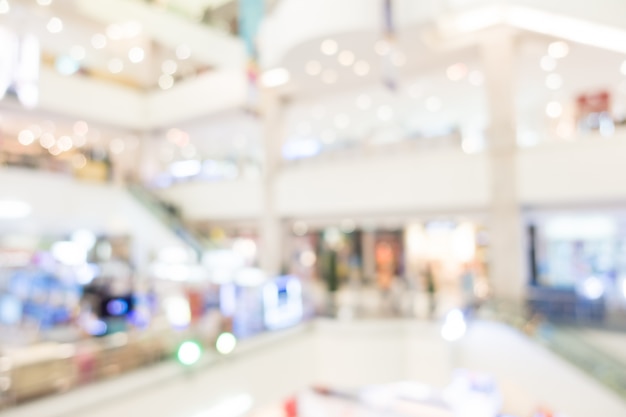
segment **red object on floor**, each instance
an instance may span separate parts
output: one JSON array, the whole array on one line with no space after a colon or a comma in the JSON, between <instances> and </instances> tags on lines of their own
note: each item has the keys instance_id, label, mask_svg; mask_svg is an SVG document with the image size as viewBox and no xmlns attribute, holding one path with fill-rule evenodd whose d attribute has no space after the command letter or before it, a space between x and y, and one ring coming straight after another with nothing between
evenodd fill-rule
<instances>
[{"instance_id":1,"label":"red object on floor","mask_svg":"<svg viewBox=\"0 0 626 417\"><path fill-rule=\"evenodd\" d=\"M296 397L292 397L285 401L284 406L285 416L288 417L297 417L298 414L297 409L297 401Z\"/></svg>"}]
</instances>

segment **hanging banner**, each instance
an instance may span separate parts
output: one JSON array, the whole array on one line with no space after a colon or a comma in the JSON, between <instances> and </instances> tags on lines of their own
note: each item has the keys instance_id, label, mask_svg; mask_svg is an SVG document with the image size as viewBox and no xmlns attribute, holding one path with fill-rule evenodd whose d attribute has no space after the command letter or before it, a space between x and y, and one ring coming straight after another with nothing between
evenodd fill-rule
<instances>
[{"instance_id":1,"label":"hanging banner","mask_svg":"<svg viewBox=\"0 0 626 417\"><path fill-rule=\"evenodd\" d=\"M247 74L249 86L248 101L249 110L256 113L258 106L259 57L257 38L258 32L264 15L265 7L265 0L239 0L239 33L245 44L248 55Z\"/></svg>"}]
</instances>

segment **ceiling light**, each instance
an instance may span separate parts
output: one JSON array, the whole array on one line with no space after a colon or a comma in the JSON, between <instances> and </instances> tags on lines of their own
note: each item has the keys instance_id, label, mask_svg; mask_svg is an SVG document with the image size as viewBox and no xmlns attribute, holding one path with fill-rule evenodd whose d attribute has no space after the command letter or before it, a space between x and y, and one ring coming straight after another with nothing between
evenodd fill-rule
<instances>
[{"instance_id":1,"label":"ceiling light","mask_svg":"<svg viewBox=\"0 0 626 417\"><path fill-rule=\"evenodd\" d=\"M85 58L86 54L85 50L86 49L81 46L76 45L70 48L70 55L74 60L79 61L83 60Z\"/></svg>"},{"instance_id":2,"label":"ceiling light","mask_svg":"<svg viewBox=\"0 0 626 417\"><path fill-rule=\"evenodd\" d=\"M366 110L370 108L372 104L372 100L371 97L365 94L364 94L357 96L356 103L357 107L361 110Z\"/></svg>"},{"instance_id":3,"label":"ceiling light","mask_svg":"<svg viewBox=\"0 0 626 417\"><path fill-rule=\"evenodd\" d=\"M452 81L460 81L466 76L468 71L467 66L463 63L459 63L452 65L447 69L446 74L448 78Z\"/></svg>"},{"instance_id":4,"label":"ceiling light","mask_svg":"<svg viewBox=\"0 0 626 417\"><path fill-rule=\"evenodd\" d=\"M168 59L163 62L161 66L162 72L165 74L172 75L177 71L178 67L178 65L174 60Z\"/></svg>"},{"instance_id":5,"label":"ceiling light","mask_svg":"<svg viewBox=\"0 0 626 417\"><path fill-rule=\"evenodd\" d=\"M350 66L354 63L355 59L355 55L353 52L345 50L346 51L343 51L339 54L338 59L339 63L343 66Z\"/></svg>"},{"instance_id":6,"label":"ceiling light","mask_svg":"<svg viewBox=\"0 0 626 417\"><path fill-rule=\"evenodd\" d=\"M307 63L305 67L305 70L308 75L315 76L320 74L322 70L322 67L319 61L313 60Z\"/></svg>"},{"instance_id":7,"label":"ceiling light","mask_svg":"<svg viewBox=\"0 0 626 417\"><path fill-rule=\"evenodd\" d=\"M290 79L290 75L289 71L284 68L276 68L266 71L261 75L260 80L262 85L268 88L275 88L288 83Z\"/></svg>"},{"instance_id":8,"label":"ceiling light","mask_svg":"<svg viewBox=\"0 0 626 417\"><path fill-rule=\"evenodd\" d=\"M557 63L557 61L551 56L547 55L543 57L542 57L540 61L540 65L541 69L547 72L550 72L556 69Z\"/></svg>"},{"instance_id":9,"label":"ceiling light","mask_svg":"<svg viewBox=\"0 0 626 417\"><path fill-rule=\"evenodd\" d=\"M31 130L26 129L19 132L18 139L19 143L25 146L27 146L33 143L35 139L35 136Z\"/></svg>"},{"instance_id":10,"label":"ceiling light","mask_svg":"<svg viewBox=\"0 0 626 417\"><path fill-rule=\"evenodd\" d=\"M52 0L37 0L37 4L41 5L42 6L49 6L52 2Z\"/></svg>"},{"instance_id":11,"label":"ceiling light","mask_svg":"<svg viewBox=\"0 0 626 417\"><path fill-rule=\"evenodd\" d=\"M476 86L482 86L484 82L484 76L482 72L477 70L471 71L468 78L471 85Z\"/></svg>"},{"instance_id":12,"label":"ceiling light","mask_svg":"<svg viewBox=\"0 0 626 417\"><path fill-rule=\"evenodd\" d=\"M138 47L134 47L129 50L128 55L129 60L133 63L139 63L143 61L145 57L145 52L142 48Z\"/></svg>"},{"instance_id":13,"label":"ceiling light","mask_svg":"<svg viewBox=\"0 0 626 417\"><path fill-rule=\"evenodd\" d=\"M362 61L357 61L354 65L353 69L356 75L361 76L366 76L370 71L370 65L365 61L360 60Z\"/></svg>"},{"instance_id":14,"label":"ceiling light","mask_svg":"<svg viewBox=\"0 0 626 417\"><path fill-rule=\"evenodd\" d=\"M108 63L108 68L111 73L116 74L122 72L124 65L122 60L118 58L112 58Z\"/></svg>"},{"instance_id":15,"label":"ceiling light","mask_svg":"<svg viewBox=\"0 0 626 417\"><path fill-rule=\"evenodd\" d=\"M107 43L107 39L105 35L99 33L92 36L91 41L92 46L96 49L101 49L105 48Z\"/></svg>"},{"instance_id":16,"label":"ceiling light","mask_svg":"<svg viewBox=\"0 0 626 417\"><path fill-rule=\"evenodd\" d=\"M77 72L80 68L79 62L68 56L60 55L55 61L55 67L58 72L63 75L71 75Z\"/></svg>"},{"instance_id":17,"label":"ceiling light","mask_svg":"<svg viewBox=\"0 0 626 417\"><path fill-rule=\"evenodd\" d=\"M397 67L402 67L406 64L407 60L407 59L406 55L402 52L398 51L392 55L392 64Z\"/></svg>"},{"instance_id":18,"label":"ceiling light","mask_svg":"<svg viewBox=\"0 0 626 417\"><path fill-rule=\"evenodd\" d=\"M176 49L176 55L178 59L183 60L189 59L191 56L191 50L189 46L185 44L180 44Z\"/></svg>"},{"instance_id":19,"label":"ceiling light","mask_svg":"<svg viewBox=\"0 0 626 417\"><path fill-rule=\"evenodd\" d=\"M548 103L546 107L546 115L551 118L554 119L559 118L562 114L562 110L563 112L562 105L558 102L555 101Z\"/></svg>"},{"instance_id":20,"label":"ceiling light","mask_svg":"<svg viewBox=\"0 0 626 417\"><path fill-rule=\"evenodd\" d=\"M378 118L382 121L390 121L393 117L393 110L390 106L386 105L385 105L378 107L377 114Z\"/></svg>"},{"instance_id":21,"label":"ceiling light","mask_svg":"<svg viewBox=\"0 0 626 417\"><path fill-rule=\"evenodd\" d=\"M374 48L376 53L381 56L385 56L386 55L390 52L391 48L390 43L385 40L380 40L375 43L375 44Z\"/></svg>"},{"instance_id":22,"label":"ceiling light","mask_svg":"<svg viewBox=\"0 0 626 417\"><path fill-rule=\"evenodd\" d=\"M111 24L107 26L106 30L106 34L109 39L114 40L119 40L123 38L124 32L123 28L120 25L116 24Z\"/></svg>"},{"instance_id":23,"label":"ceiling light","mask_svg":"<svg viewBox=\"0 0 626 417\"><path fill-rule=\"evenodd\" d=\"M53 134L49 132L44 132L40 138L40 144L43 148L48 149L52 147L55 143L56 142L55 138Z\"/></svg>"},{"instance_id":24,"label":"ceiling light","mask_svg":"<svg viewBox=\"0 0 626 417\"><path fill-rule=\"evenodd\" d=\"M71 137L67 136L61 136L58 140L57 144L58 148L62 151L66 151L70 150L73 146L73 143Z\"/></svg>"},{"instance_id":25,"label":"ceiling light","mask_svg":"<svg viewBox=\"0 0 626 417\"><path fill-rule=\"evenodd\" d=\"M552 90L556 90L560 89L563 83L563 81L562 77L558 74L549 74L546 78L546 87Z\"/></svg>"},{"instance_id":26,"label":"ceiling light","mask_svg":"<svg viewBox=\"0 0 626 417\"><path fill-rule=\"evenodd\" d=\"M0 219L15 219L27 217L31 213L32 209L30 205L25 202L16 200L0 200Z\"/></svg>"},{"instance_id":27,"label":"ceiling light","mask_svg":"<svg viewBox=\"0 0 626 417\"><path fill-rule=\"evenodd\" d=\"M141 33L142 29L142 27L140 23L136 21L129 21L123 25L123 36L128 39L136 37Z\"/></svg>"},{"instance_id":28,"label":"ceiling light","mask_svg":"<svg viewBox=\"0 0 626 417\"><path fill-rule=\"evenodd\" d=\"M438 97L434 96L430 96L426 101L425 104L427 109L431 112L435 112L439 111L442 107L442 100Z\"/></svg>"},{"instance_id":29,"label":"ceiling light","mask_svg":"<svg viewBox=\"0 0 626 417\"><path fill-rule=\"evenodd\" d=\"M338 50L338 46L337 42L331 39L327 39L322 42L320 48L322 53L329 56L336 54Z\"/></svg>"},{"instance_id":30,"label":"ceiling light","mask_svg":"<svg viewBox=\"0 0 626 417\"><path fill-rule=\"evenodd\" d=\"M11 8L9 3L8 0L0 0L0 14L6 14L10 12Z\"/></svg>"},{"instance_id":31,"label":"ceiling light","mask_svg":"<svg viewBox=\"0 0 626 417\"><path fill-rule=\"evenodd\" d=\"M84 121L78 121L73 125L73 130L75 134L80 136L84 136L88 133L89 129L89 128L88 124Z\"/></svg>"},{"instance_id":32,"label":"ceiling light","mask_svg":"<svg viewBox=\"0 0 626 417\"><path fill-rule=\"evenodd\" d=\"M333 70L325 70L322 75L322 81L327 84L333 84L337 81L338 77L337 73Z\"/></svg>"},{"instance_id":33,"label":"ceiling light","mask_svg":"<svg viewBox=\"0 0 626 417\"><path fill-rule=\"evenodd\" d=\"M171 75L167 74L162 74L159 78L158 82L159 86L162 90L167 90L171 88L174 84L174 79Z\"/></svg>"},{"instance_id":34,"label":"ceiling light","mask_svg":"<svg viewBox=\"0 0 626 417\"><path fill-rule=\"evenodd\" d=\"M46 27L49 32L53 34L60 33L63 29L63 23L61 19L57 17L52 17L48 22Z\"/></svg>"},{"instance_id":35,"label":"ceiling light","mask_svg":"<svg viewBox=\"0 0 626 417\"><path fill-rule=\"evenodd\" d=\"M551 43L548 48L548 53L552 58L559 59L566 57L569 53L570 48L566 42L562 41L557 41Z\"/></svg>"}]
</instances>

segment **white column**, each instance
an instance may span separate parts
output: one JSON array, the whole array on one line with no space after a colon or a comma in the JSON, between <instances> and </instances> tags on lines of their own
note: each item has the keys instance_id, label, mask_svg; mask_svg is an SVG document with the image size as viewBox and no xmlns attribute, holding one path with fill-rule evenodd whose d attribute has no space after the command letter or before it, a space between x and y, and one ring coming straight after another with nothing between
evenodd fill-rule
<instances>
[{"instance_id":1,"label":"white column","mask_svg":"<svg viewBox=\"0 0 626 417\"><path fill-rule=\"evenodd\" d=\"M521 299L525 292L525 274L524 270L522 220L517 187L517 154L514 90L515 46L515 40L510 33L502 33L501 36L492 36L482 44L482 54L485 77L485 85L489 109L490 123L488 133L491 187L491 200L489 229L490 237L490 268L489 275L495 296L504 299Z\"/></svg>"},{"instance_id":2,"label":"white column","mask_svg":"<svg viewBox=\"0 0 626 417\"><path fill-rule=\"evenodd\" d=\"M281 99L276 92L268 89L262 92L261 108L263 121L264 158L262 180L262 211L259 224L259 241L260 267L270 277L280 274L282 267L282 238L283 232L280 217L277 211L275 200L276 195L275 190L276 177L280 167L281 157L281 148L283 136L283 111Z\"/></svg>"}]
</instances>

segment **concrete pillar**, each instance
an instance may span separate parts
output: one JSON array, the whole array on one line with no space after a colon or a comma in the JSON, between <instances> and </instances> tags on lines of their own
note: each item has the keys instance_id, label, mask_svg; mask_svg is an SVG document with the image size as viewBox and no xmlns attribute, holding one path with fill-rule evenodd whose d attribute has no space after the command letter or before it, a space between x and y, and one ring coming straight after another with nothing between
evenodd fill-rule
<instances>
[{"instance_id":1,"label":"concrete pillar","mask_svg":"<svg viewBox=\"0 0 626 417\"><path fill-rule=\"evenodd\" d=\"M524 296L526 287L524 270L522 220L517 185L517 153L515 109L514 73L516 56L515 40L511 34L505 32L498 36L492 36L481 45L490 123L487 134L488 142L492 199L489 212L490 254L490 268L489 275L495 296L502 299L520 299Z\"/></svg>"},{"instance_id":2,"label":"concrete pillar","mask_svg":"<svg viewBox=\"0 0 626 417\"><path fill-rule=\"evenodd\" d=\"M261 92L261 105L263 124L264 158L262 170L262 211L259 221L259 240L260 268L270 277L280 274L283 266L282 244L284 232L276 205L276 198L275 187L277 174L280 168L281 158L281 151L283 136L283 107L281 99L275 91L267 89Z\"/></svg>"}]
</instances>

